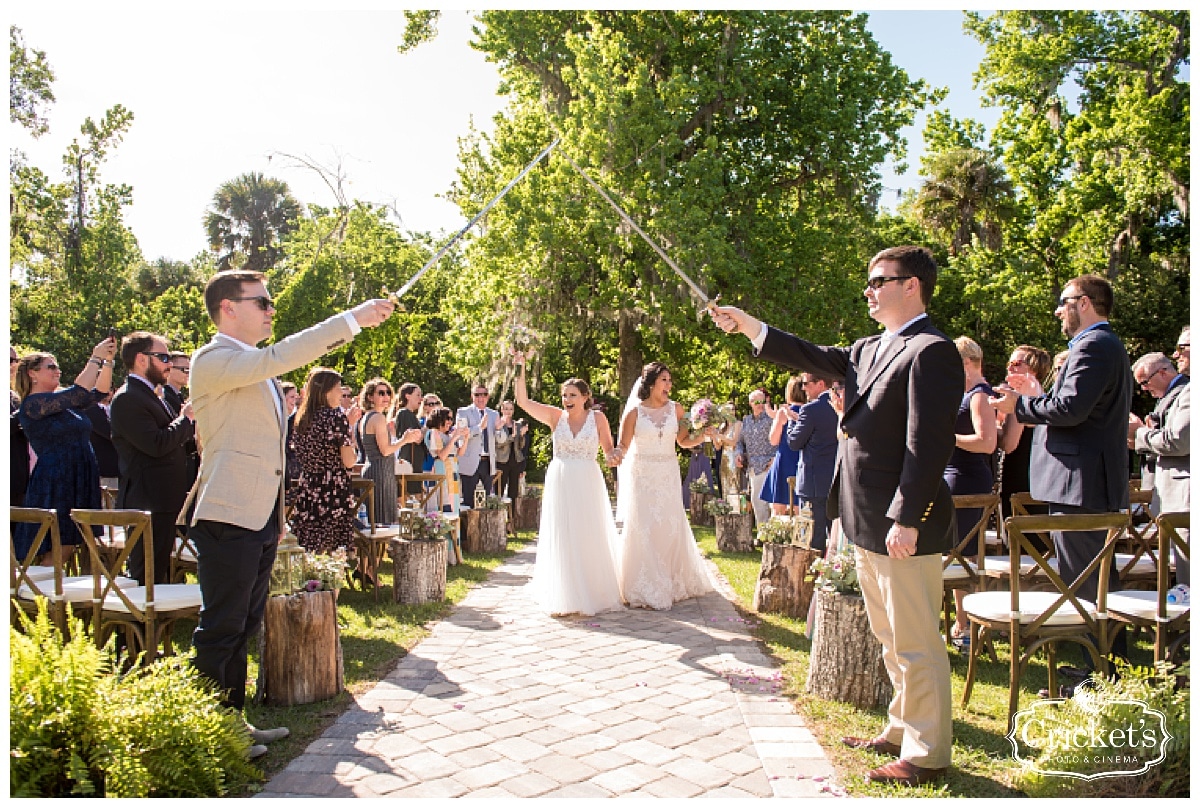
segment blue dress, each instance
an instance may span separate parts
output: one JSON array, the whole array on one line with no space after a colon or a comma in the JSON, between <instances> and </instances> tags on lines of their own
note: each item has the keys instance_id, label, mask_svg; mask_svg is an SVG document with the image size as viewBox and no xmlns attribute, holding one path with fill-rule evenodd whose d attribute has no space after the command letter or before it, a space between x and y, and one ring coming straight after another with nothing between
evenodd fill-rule
<instances>
[{"instance_id":1,"label":"blue dress","mask_svg":"<svg viewBox=\"0 0 1200 808\"><path fill-rule=\"evenodd\" d=\"M51 393L31 394L22 401L18 417L31 447L37 456L37 462L31 474L24 502L25 507L57 510L62 545L79 545L83 540L69 513L72 508L99 509L101 504L98 464L90 441L91 424L81 411L103 398L104 394L73 385L63 390ZM19 558L23 559L30 549L38 529L36 525L21 523L14 528L14 546ZM48 541L41 552L49 551Z\"/></svg>"},{"instance_id":2,"label":"blue dress","mask_svg":"<svg viewBox=\"0 0 1200 808\"><path fill-rule=\"evenodd\" d=\"M791 449L788 444L785 428L776 450L776 455L764 481L760 497L765 502L785 505L796 500L794 494L789 500L789 488L787 478L796 476L799 462L800 451ZM794 413L798 413L802 405L796 404L787 405Z\"/></svg>"},{"instance_id":3,"label":"blue dress","mask_svg":"<svg viewBox=\"0 0 1200 808\"><path fill-rule=\"evenodd\" d=\"M992 490L994 481L992 466L993 453L968 452L956 446L944 472L944 478L953 495L989 494ZM966 392L960 404L955 425L955 434L968 435L975 433L970 408L972 397L981 392L990 397L996 394L987 382L980 382ZM982 513L981 509L957 509L956 514L959 542L975 525Z\"/></svg>"}]
</instances>

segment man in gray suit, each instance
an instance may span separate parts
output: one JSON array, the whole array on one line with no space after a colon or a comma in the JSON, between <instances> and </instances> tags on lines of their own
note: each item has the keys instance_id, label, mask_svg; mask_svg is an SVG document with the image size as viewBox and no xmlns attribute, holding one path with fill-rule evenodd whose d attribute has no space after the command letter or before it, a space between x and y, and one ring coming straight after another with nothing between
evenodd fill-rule
<instances>
[{"instance_id":1,"label":"man in gray suit","mask_svg":"<svg viewBox=\"0 0 1200 808\"><path fill-rule=\"evenodd\" d=\"M1014 414L1019 422L1036 425L1031 454L1030 495L1048 504L1049 514L1089 514L1121 511L1129 507L1129 464L1126 436L1133 389L1128 354L1107 320L1113 305L1113 291L1106 278L1089 274L1074 278L1063 288L1055 313L1069 342L1068 355L1050 392L1044 394L1038 381L1029 373L1011 373L1006 379L1016 393L998 388L991 404L1002 412ZM1060 575L1069 586L1097 556L1105 543L1103 531L1052 531ZM1080 598L1095 602L1100 577L1097 569L1075 592ZM1113 653L1124 654L1124 631L1114 644ZM1110 589L1119 585L1115 563L1110 571ZM1063 672L1077 677L1088 670L1067 668Z\"/></svg>"},{"instance_id":2,"label":"man in gray suit","mask_svg":"<svg viewBox=\"0 0 1200 808\"><path fill-rule=\"evenodd\" d=\"M882 251L870 261L864 294L870 316L885 327L885 333L858 340L850 347L820 346L769 327L735 307L712 307L712 318L726 332L738 331L750 337L760 357L808 373L845 382L845 403L841 426L842 439L829 497L829 516L841 518L844 533L855 546L856 563L870 625L882 645L884 662L895 690L885 730L876 739L843 738L844 744L901 758L869 772L871 781L915 786L942 778L951 761L952 739L950 668L946 646L939 631L942 596L942 554L954 545L954 505L942 472L954 448L954 424L964 387L964 367L954 344L934 326L926 313L936 282L938 267L927 249L906 245Z\"/></svg>"},{"instance_id":3,"label":"man in gray suit","mask_svg":"<svg viewBox=\"0 0 1200 808\"><path fill-rule=\"evenodd\" d=\"M462 488L463 504L473 508L473 499L477 484L481 483L486 493L492 494L492 481L495 470L495 432L499 419L499 413L487 406L488 390L483 384L473 384L472 405L457 409L456 421L469 426L469 438L467 443L459 452L458 465Z\"/></svg>"},{"instance_id":4,"label":"man in gray suit","mask_svg":"<svg viewBox=\"0 0 1200 808\"><path fill-rule=\"evenodd\" d=\"M1159 401L1144 421L1131 412L1129 417L1128 447L1154 457L1156 464L1151 511L1154 515L1173 512L1190 512L1190 377L1177 372L1166 354L1158 352L1144 355L1132 366L1135 382ZM1190 584L1190 570L1188 561L1176 553L1177 583ZM1181 531L1186 540L1187 531Z\"/></svg>"}]
</instances>

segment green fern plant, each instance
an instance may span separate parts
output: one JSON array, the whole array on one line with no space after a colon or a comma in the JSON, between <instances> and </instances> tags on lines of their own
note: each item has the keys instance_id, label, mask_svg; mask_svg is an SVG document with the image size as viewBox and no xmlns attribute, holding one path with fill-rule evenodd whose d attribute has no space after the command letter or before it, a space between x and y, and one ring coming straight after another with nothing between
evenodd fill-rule
<instances>
[{"instance_id":1,"label":"green fern plant","mask_svg":"<svg viewBox=\"0 0 1200 808\"><path fill-rule=\"evenodd\" d=\"M32 619L24 613L17 614L24 633L10 626L10 795L16 797L91 795L98 793L103 774L94 762L103 734L96 718L99 704L107 697L101 684L110 668L110 655L95 647L86 634L82 621L70 618L70 639L65 642L58 628L50 620L45 599L38 598L38 614Z\"/></svg>"},{"instance_id":2,"label":"green fern plant","mask_svg":"<svg viewBox=\"0 0 1200 808\"><path fill-rule=\"evenodd\" d=\"M183 659L167 657L146 668L114 655L112 643L99 650L90 641L80 620L70 619L70 639L65 641L41 602L36 618L19 615L24 634L10 628L12 672L10 691L10 794L15 797L86 795L117 797L221 796L262 775L247 759L250 738L238 713L223 707L211 684Z\"/></svg>"}]
</instances>

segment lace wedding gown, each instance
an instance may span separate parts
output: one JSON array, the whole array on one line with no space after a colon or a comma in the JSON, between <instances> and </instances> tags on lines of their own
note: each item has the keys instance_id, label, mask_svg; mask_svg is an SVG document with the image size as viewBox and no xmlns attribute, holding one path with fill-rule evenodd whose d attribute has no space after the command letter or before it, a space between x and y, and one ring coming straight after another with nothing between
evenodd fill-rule
<instances>
[{"instance_id":1,"label":"lace wedding gown","mask_svg":"<svg viewBox=\"0 0 1200 808\"><path fill-rule=\"evenodd\" d=\"M535 567L528 591L540 609L553 615L577 613L587 615L622 607L622 602L615 569L613 550L617 543L617 535L605 481L597 461L599 440L594 413L589 413L579 433L572 435L566 414L560 417L552 434L554 456L546 471Z\"/></svg>"},{"instance_id":2,"label":"lace wedding gown","mask_svg":"<svg viewBox=\"0 0 1200 808\"><path fill-rule=\"evenodd\" d=\"M622 464L631 466L625 490L620 491L621 503L618 509L624 521L619 556L618 572L625 601L631 606L646 606L656 609L669 609L674 602L703 594L712 590L706 566L697 548L682 502L681 479L675 450L678 425L672 401L662 409L651 409L639 404L632 445Z\"/></svg>"}]
</instances>

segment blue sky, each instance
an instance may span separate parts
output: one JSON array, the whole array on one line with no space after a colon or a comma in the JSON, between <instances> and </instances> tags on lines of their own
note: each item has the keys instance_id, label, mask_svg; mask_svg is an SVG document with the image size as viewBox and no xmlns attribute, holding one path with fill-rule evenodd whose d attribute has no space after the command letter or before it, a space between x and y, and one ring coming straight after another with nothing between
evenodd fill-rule
<instances>
[{"instance_id":1,"label":"blue sky","mask_svg":"<svg viewBox=\"0 0 1200 808\"><path fill-rule=\"evenodd\" d=\"M186 260L205 249L202 216L218 184L247 171L260 171L286 180L299 200L331 206L334 200L319 176L284 157L297 154L331 168L341 164L350 197L390 205L408 230L452 233L465 223L457 208L441 197L455 179L458 140L474 125L486 131L505 101L495 96L495 68L469 47L471 16L460 9L444 11L437 40L403 56L395 51L404 27L401 12L377 6L359 11L337 11L301 3L281 6L231 5L217 0L209 7L24 1L6 6L8 20L22 28L27 46L45 51L57 76L50 134L35 142L10 124L9 142L54 179L60 178L60 158L86 116L97 118L117 102L134 112L133 128L102 169L104 181L129 183L135 198L126 218L147 257ZM973 117L991 128L998 111L980 110L971 79L984 49L962 31L959 11L871 11L869 28L908 73L950 90L945 106L957 117ZM901 178L883 166L885 188L915 187L923 116L905 134L909 142L908 172ZM893 207L897 195L884 193L883 205Z\"/></svg>"}]
</instances>

